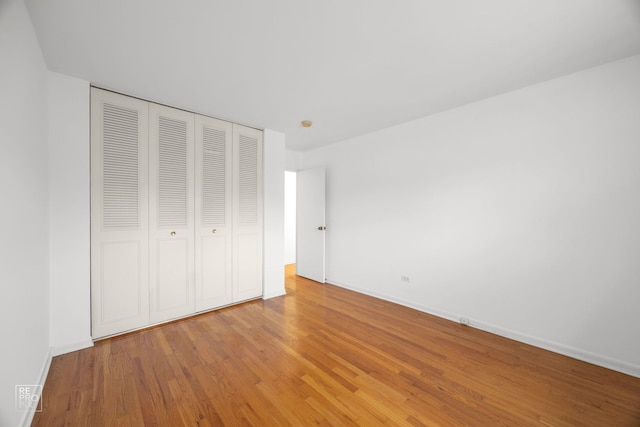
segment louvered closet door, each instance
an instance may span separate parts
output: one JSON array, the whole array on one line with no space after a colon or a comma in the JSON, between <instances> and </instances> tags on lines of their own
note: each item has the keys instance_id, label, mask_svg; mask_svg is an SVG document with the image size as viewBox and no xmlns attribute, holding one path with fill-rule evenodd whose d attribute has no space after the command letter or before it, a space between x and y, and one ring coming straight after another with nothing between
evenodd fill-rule
<instances>
[{"instance_id":1,"label":"louvered closet door","mask_svg":"<svg viewBox=\"0 0 640 427\"><path fill-rule=\"evenodd\" d=\"M154 104L150 104L149 117L149 204L150 213L149 226L150 322L155 323L190 314L194 312L194 170L194 114Z\"/></svg>"},{"instance_id":2,"label":"louvered closet door","mask_svg":"<svg viewBox=\"0 0 640 427\"><path fill-rule=\"evenodd\" d=\"M196 184L195 214L196 226L195 264L196 284L196 312L223 306L232 303L232 162L232 123L196 115Z\"/></svg>"},{"instance_id":3,"label":"louvered closet door","mask_svg":"<svg viewBox=\"0 0 640 427\"><path fill-rule=\"evenodd\" d=\"M234 267L233 301L236 302L261 296L263 292L262 283L262 140L262 132L258 130L233 124L233 133L234 195Z\"/></svg>"},{"instance_id":4,"label":"louvered closet door","mask_svg":"<svg viewBox=\"0 0 640 427\"><path fill-rule=\"evenodd\" d=\"M149 319L148 290L148 197L147 193L148 135L148 103L98 89L92 88L91 95L91 286L92 312L92 337L98 338L148 325Z\"/></svg>"}]
</instances>

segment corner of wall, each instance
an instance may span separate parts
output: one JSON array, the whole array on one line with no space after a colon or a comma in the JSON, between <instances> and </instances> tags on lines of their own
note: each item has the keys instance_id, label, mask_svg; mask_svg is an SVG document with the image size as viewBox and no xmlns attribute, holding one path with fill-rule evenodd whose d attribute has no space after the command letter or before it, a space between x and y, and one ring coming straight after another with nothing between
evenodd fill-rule
<instances>
[{"instance_id":1,"label":"corner of wall","mask_svg":"<svg viewBox=\"0 0 640 427\"><path fill-rule=\"evenodd\" d=\"M48 109L50 118L48 132L49 156L48 160L49 208L49 226L50 342L53 347L53 354L58 355L91 345L90 310L90 208L90 171L89 167L90 125L89 113L90 85L88 81L48 71Z\"/></svg>"},{"instance_id":2,"label":"corner of wall","mask_svg":"<svg viewBox=\"0 0 640 427\"><path fill-rule=\"evenodd\" d=\"M44 386L47 377L49 372L53 357L52 348L50 347L46 355L41 367L36 384ZM35 412L31 411L24 411L23 415L19 425L23 427L27 427L31 425Z\"/></svg>"},{"instance_id":3,"label":"corner of wall","mask_svg":"<svg viewBox=\"0 0 640 427\"><path fill-rule=\"evenodd\" d=\"M88 348L93 347L94 344L92 338L89 336L85 338L85 339L71 343L61 345L57 346L56 345L52 346L51 350L51 354L53 357L72 352Z\"/></svg>"},{"instance_id":4,"label":"corner of wall","mask_svg":"<svg viewBox=\"0 0 640 427\"><path fill-rule=\"evenodd\" d=\"M285 294L284 279L284 183L285 161L285 134L265 128L263 149L264 157L263 161L264 221L263 262L264 266L263 277L263 295L265 299Z\"/></svg>"}]
</instances>

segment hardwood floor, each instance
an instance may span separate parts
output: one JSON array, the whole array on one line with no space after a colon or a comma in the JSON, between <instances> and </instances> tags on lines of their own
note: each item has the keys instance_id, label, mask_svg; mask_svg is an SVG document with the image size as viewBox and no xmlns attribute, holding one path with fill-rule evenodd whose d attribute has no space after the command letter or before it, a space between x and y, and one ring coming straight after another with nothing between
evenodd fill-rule
<instances>
[{"instance_id":1,"label":"hardwood floor","mask_svg":"<svg viewBox=\"0 0 640 427\"><path fill-rule=\"evenodd\" d=\"M32 426L287 426L325 425L342 426L410 425L415 426L640 426L640 380L441 319L397 305L329 285L324 285L295 276L292 266L286 266L287 296L264 301L260 300L95 343L94 347L54 358L43 392L43 412L36 414Z\"/></svg>"}]
</instances>

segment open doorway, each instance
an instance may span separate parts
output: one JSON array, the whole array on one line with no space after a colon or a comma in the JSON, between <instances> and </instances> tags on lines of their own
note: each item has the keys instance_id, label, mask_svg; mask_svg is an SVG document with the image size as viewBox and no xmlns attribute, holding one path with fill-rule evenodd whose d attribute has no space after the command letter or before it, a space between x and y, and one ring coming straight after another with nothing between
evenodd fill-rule
<instances>
[{"instance_id":1,"label":"open doorway","mask_svg":"<svg viewBox=\"0 0 640 427\"><path fill-rule=\"evenodd\" d=\"M325 283L325 168L315 168L293 172L285 171L285 265L290 265L289 269L294 268L296 274L321 283Z\"/></svg>"}]
</instances>

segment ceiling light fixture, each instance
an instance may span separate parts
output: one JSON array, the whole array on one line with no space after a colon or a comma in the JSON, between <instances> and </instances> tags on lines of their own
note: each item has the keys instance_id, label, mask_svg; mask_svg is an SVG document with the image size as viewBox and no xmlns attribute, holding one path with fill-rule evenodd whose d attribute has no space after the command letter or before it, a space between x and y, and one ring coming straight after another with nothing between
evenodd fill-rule
<instances>
[{"instance_id":1,"label":"ceiling light fixture","mask_svg":"<svg viewBox=\"0 0 640 427\"><path fill-rule=\"evenodd\" d=\"M307 128L312 126L312 122L308 120L303 120L301 123L303 127Z\"/></svg>"}]
</instances>

